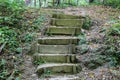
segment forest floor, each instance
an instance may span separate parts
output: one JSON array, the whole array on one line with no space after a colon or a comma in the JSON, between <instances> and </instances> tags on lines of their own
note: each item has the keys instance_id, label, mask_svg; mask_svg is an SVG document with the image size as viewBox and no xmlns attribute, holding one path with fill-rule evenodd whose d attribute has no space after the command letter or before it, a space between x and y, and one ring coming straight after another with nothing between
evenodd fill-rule
<instances>
[{"instance_id":1,"label":"forest floor","mask_svg":"<svg viewBox=\"0 0 120 80\"><path fill-rule=\"evenodd\" d=\"M93 50L97 48L100 48L103 44L104 46L104 44L103 40L105 35L104 33L100 33L100 31L104 28L106 28L112 25L108 23L113 19L120 19L120 10L114 9L109 7L99 6L86 6L82 7L70 7L63 9L41 9L48 14L50 13L48 12L59 12L67 14L76 15L81 15L85 16L88 15L92 20L93 25L91 26L90 30L82 30L85 34L86 40L89 44L87 46L89 49L89 51L86 51L88 52L82 55L79 55L78 58L82 65L82 67L84 67L82 71L78 74L76 75L82 78L80 79L83 80L120 80L120 69L119 67L115 68L109 67L111 66L107 63L102 64L104 65L97 67L99 68L93 69L92 70L87 68L86 67L84 62L86 61L86 59L88 60L92 58L96 58L95 54L92 53ZM38 78L36 74L35 73L35 68L32 64L32 60L30 56L26 55L25 54L24 60L25 58L24 67L25 65L24 70L24 74L23 72L22 77L25 77L23 78L21 79L23 80L38 80ZM98 40L96 43L95 40ZM50 79L46 79L44 80L48 80Z\"/></svg>"}]
</instances>

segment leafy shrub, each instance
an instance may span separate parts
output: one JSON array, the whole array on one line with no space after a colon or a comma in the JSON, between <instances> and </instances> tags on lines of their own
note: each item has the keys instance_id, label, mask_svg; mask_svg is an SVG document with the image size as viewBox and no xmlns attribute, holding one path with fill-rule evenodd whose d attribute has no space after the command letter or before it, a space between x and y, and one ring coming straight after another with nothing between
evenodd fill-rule
<instances>
[{"instance_id":1,"label":"leafy shrub","mask_svg":"<svg viewBox=\"0 0 120 80\"><path fill-rule=\"evenodd\" d=\"M118 21L111 26L114 26L110 28L109 31L109 35L118 36L120 36L120 25L119 21Z\"/></svg>"},{"instance_id":2,"label":"leafy shrub","mask_svg":"<svg viewBox=\"0 0 120 80\"><path fill-rule=\"evenodd\" d=\"M80 39L79 44L79 45L86 44L86 37L84 33L82 31L81 34L77 37Z\"/></svg>"},{"instance_id":3,"label":"leafy shrub","mask_svg":"<svg viewBox=\"0 0 120 80\"><path fill-rule=\"evenodd\" d=\"M119 35L120 37L120 28L114 27L113 27L109 30L109 34L114 36L115 35Z\"/></svg>"},{"instance_id":4,"label":"leafy shrub","mask_svg":"<svg viewBox=\"0 0 120 80\"><path fill-rule=\"evenodd\" d=\"M36 65L41 65L42 64L47 62L44 60L35 60L33 63Z\"/></svg>"},{"instance_id":5,"label":"leafy shrub","mask_svg":"<svg viewBox=\"0 0 120 80\"><path fill-rule=\"evenodd\" d=\"M90 17L86 16L85 19L84 24L83 22L83 27L81 28L86 29L90 29L91 25L92 25L92 21L91 21Z\"/></svg>"},{"instance_id":6,"label":"leafy shrub","mask_svg":"<svg viewBox=\"0 0 120 80\"><path fill-rule=\"evenodd\" d=\"M24 47L26 51L27 48L25 47L28 47L28 44L31 44L31 40L32 42L34 37L33 33L36 29L38 31L40 29L39 25L41 25L43 20L43 16L42 19L40 15L39 19L41 19L34 23L29 21L36 21L36 19L38 16L38 14L36 13L32 14L32 13L28 11L27 16L25 16L25 9L22 0L0 0L0 49L1 47L4 43L5 45L2 50L3 51L0 50L0 80L20 80L19 77L20 71L23 71L19 67L22 62L24 57L23 58L23 54L22 56L24 49L23 51ZM3 66L4 59L7 62ZM10 77L12 77L11 79L7 79ZM33 16L31 20L31 15ZM3 53L2 55L1 52ZM22 54L17 54L20 53ZM34 28L33 26L34 24ZM37 28L36 26L37 24ZM2 66L1 64L2 62Z\"/></svg>"},{"instance_id":7,"label":"leafy shrub","mask_svg":"<svg viewBox=\"0 0 120 80\"><path fill-rule=\"evenodd\" d=\"M113 27L109 28L106 34L106 42L105 40L106 45L108 45L105 51L105 55L106 53L109 58L110 56L111 64L115 66L120 65L120 25L119 27L120 24L119 23L115 23L114 25L113 23Z\"/></svg>"},{"instance_id":8,"label":"leafy shrub","mask_svg":"<svg viewBox=\"0 0 120 80\"><path fill-rule=\"evenodd\" d=\"M36 29L40 30L43 26L42 24L44 20L45 22L45 15L40 15L37 19L33 21L34 26L33 24L34 29Z\"/></svg>"},{"instance_id":9,"label":"leafy shrub","mask_svg":"<svg viewBox=\"0 0 120 80\"><path fill-rule=\"evenodd\" d=\"M2 44L6 43L6 48L3 49L7 49L7 51L11 50L9 51L15 51L16 47L17 47L19 46L18 41L17 37L18 39L18 34L12 29L11 29L8 27L4 27L6 26L0 28L0 38L1 36L0 40L0 44Z\"/></svg>"},{"instance_id":10,"label":"leafy shrub","mask_svg":"<svg viewBox=\"0 0 120 80\"><path fill-rule=\"evenodd\" d=\"M18 75L19 75L20 71L16 69L11 69L7 68L10 67L8 65L8 61L4 59L0 59L0 80L20 80L20 78L15 76ZM16 65L15 64L15 66L16 66Z\"/></svg>"},{"instance_id":11,"label":"leafy shrub","mask_svg":"<svg viewBox=\"0 0 120 80\"><path fill-rule=\"evenodd\" d=\"M115 8L120 8L120 0L104 0L104 5L111 6Z\"/></svg>"},{"instance_id":12,"label":"leafy shrub","mask_svg":"<svg viewBox=\"0 0 120 80\"><path fill-rule=\"evenodd\" d=\"M7 70L6 67L7 69L6 63L7 65L6 60L2 59L0 59L0 80L6 80L6 78L8 74Z\"/></svg>"},{"instance_id":13,"label":"leafy shrub","mask_svg":"<svg viewBox=\"0 0 120 80\"><path fill-rule=\"evenodd\" d=\"M0 1L0 11L1 9L0 14L0 25L8 26L17 27L18 27L18 26L20 23L21 18L22 18L21 14L22 14L24 10L24 6L19 3L15 2L16 0L15 1L13 0L14 1L8 0L3 0L5 1L1 0Z\"/></svg>"}]
</instances>

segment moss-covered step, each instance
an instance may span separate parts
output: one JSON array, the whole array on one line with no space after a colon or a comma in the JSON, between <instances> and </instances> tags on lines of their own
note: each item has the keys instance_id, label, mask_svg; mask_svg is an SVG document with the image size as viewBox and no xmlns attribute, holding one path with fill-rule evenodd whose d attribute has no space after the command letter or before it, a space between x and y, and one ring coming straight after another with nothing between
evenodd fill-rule
<instances>
[{"instance_id":1,"label":"moss-covered step","mask_svg":"<svg viewBox=\"0 0 120 80\"><path fill-rule=\"evenodd\" d=\"M78 44L79 38L78 37L64 36L56 36L52 37L44 37L38 38L38 43L41 44L54 45L63 45L74 44Z\"/></svg>"},{"instance_id":2,"label":"moss-covered step","mask_svg":"<svg viewBox=\"0 0 120 80\"><path fill-rule=\"evenodd\" d=\"M52 14L52 18L63 19L80 19L85 17L82 16L71 15L65 14Z\"/></svg>"},{"instance_id":3,"label":"moss-covered step","mask_svg":"<svg viewBox=\"0 0 120 80\"><path fill-rule=\"evenodd\" d=\"M34 54L34 58L33 56L34 61L41 61L46 62L49 63L47 62L58 63L76 63L77 62L76 55L74 54L39 54L38 53Z\"/></svg>"},{"instance_id":4,"label":"moss-covered step","mask_svg":"<svg viewBox=\"0 0 120 80\"><path fill-rule=\"evenodd\" d=\"M51 35L79 35L81 31L81 28L77 27L48 27L46 31L46 34Z\"/></svg>"},{"instance_id":5,"label":"moss-covered step","mask_svg":"<svg viewBox=\"0 0 120 80\"><path fill-rule=\"evenodd\" d=\"M51 19L51 20L50 24L54 26L62 26L65 27L63 26L74 27L82 27L84 22L84 20L82 19Z\"/></svg>"},{"instance_id":6,"label":"moss-covered step","mask_svg":"<svg viewBox=\"0 0 120 80\"><path fill-rule=\"evenodd\" d=\"M38 74L41 75L45 73L48 73L49 71L49 74L75 74L80 72L81 70L81 66L78 64L64 63L46 63L48 64L43 64L38 66L36 71L37 71Z\"/></svg>"},{"instance_id":7,"label":"moss-covered step","mask_svg":"<svg viewBox=\"0 0 120 80\"><path fill-rule=\"evenodd\" d=\"M70 54L75 53L75 45L43 45L39 44L37 45L38 47L38 53L49 54Z\"/></svg>"}]
</instances>

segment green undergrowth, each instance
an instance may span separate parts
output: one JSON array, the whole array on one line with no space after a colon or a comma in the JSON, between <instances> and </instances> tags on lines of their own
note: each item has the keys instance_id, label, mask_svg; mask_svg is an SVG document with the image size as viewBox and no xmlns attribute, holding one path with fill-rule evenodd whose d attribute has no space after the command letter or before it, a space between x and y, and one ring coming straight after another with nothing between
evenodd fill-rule
<instances>
[{"instance_id":1,"label":"green undergrowth","mask_svg":"<svg viewBox=\"0 0 120 80\"><path fill-rule=\"evenodd\" d=\"M45 14L41 14L40 11L41 10L35 9L25 8L25 7L22 0L18 3L18 0L16 3L16 0L15 1L5 0L0 0L0 80L20 80L21 71L22 71L20 66L23 65L24 57L23 53L24 54L29 51L29 50L25 48L30 47L31 44L33 40L34 42L35 34L38 32L40 32L40 29L45 26L43 26L43 22L45 19ZM25 51L27 52L24 52Z\"/></svg>"},{"instance_id":2,"label":"green undergrowth","mask_svg":"<svg viewBox=\"0 0 120 80\"><path fill-rule=\"evenodd\" d=\"M90 17L89 16L85 16L85 20L83 24L83 27L81 28L88 30L89 30L92 24L92 21Z\"/></svg>"},{"instance_id":3,"label":"green undergrowth","mask_svg":"<svg viewBox=\"0 0 120 80\"><path fill-rule=\"evenodd\" d=\"M36 65L40 65L45 63L47 62L43 59L37 59L39 60L35 60L32 62Z\"/></svg>"},{"instance_id":4,"label":"green undergrowth","mask_svg":"<svg viewBox=\"0 0 120 80\"><path fill-rule=\"evenodd\" d=\"M120 10L120 6L119 3L120 5L120 0L105 0L104 3L104 5L109 6L111 6L115 8L119 8Z\"/></svg>"},{"instance_id":5,"label":"green undergrowth","mask_svg":"<svg viewBox=\"0 0 120 80\"><path fill-rule=\"evenodd\" d=\"M41 74L37 73L40 75L40 79L41 78L49 77L51 75L52 71L48 70L46 70ZM38 59L33 61L33 64L37 66L40 65L47 63L43 58L42 59Z\"/></svg>"},{"instance_id":6,"label":"green undergrowth","mask_svg":"<svg viewBox=\"0 0 120 80\"><path fill-rule=\"evenodd\" d=\"M110 58L111 62L110 63L114 66L119 66L120 64L120 21L118 20L116 20L115 23L113 23L111 27L106 30L106 34L105 43L107 46L104 53Z\"/></svg>"},{"instance_id":7,"label":"green undergrowth","mask_svg":"<svg viewBox=\"0 0 120 80\"><path fill-rule=\"evenodd\" d=\"M47 77L50 77L52 73L52 71L50 70L45 70L42 74L38 74L40 75L39 79L43 78L43 79Z\"/></svg>"}]
</instances>

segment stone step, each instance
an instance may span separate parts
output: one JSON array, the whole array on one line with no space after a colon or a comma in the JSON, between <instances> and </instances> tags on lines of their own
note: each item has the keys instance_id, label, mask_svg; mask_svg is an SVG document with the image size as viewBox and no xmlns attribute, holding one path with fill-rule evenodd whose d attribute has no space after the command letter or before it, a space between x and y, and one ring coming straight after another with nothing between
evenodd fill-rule
<instances>
[{"instance_id":1,"label":"stone step","mask_svg":"<svg viewBox=\"0 0 120 80\"><path fill-rule=\"evenodd\" d=\"M44 76L47 78L38 79L41 80L81 80L81 77L80 77L76 75L49 75L47 76L48 75ZM49 77L49 78L48 79L48 77Z\"/></svg>"},{"instance_id":2,"label":"stone step","mask_svg":"<svg viewBox=\"0 0 120 80\"><path fill-rule=\"evenodd\" d=\"M80 19L85 17L82 16L78 16L65 14L52 14L52 18L63 19Z\"/></svg>"},{"instance_id":3,"label":"stone step","mask_svg":"<svg viewBox=\"0 0 120 80\"><path fill-rule=\"evenodd\" d=\"M50 63L46 64L40 65L37 67L37 73L40 75L47 73L54 74L75 74L80 72L81 70L81 66L79 64L75 64L63 63Z\"/></svg>"},{"instance_id":4,"label":"stone step","mask_svg":"<svg viewBox=\"0 0 120 80\"><path fill-rule=\"evenodd\" d=\"M73 27L82 27L83 25L84 20L82 19L51 19L51 20L50 24L54 26L61 26L66 27L64 26Z\"/></svg>"},{"instance_id":5,"label":"stone step","mask_svg":"<svg viewBox=\"0 0 120 80\"><path fill-rule=\"evenodd\" d=\"M75 53L75 45L43 45L39 44L37 45L38 47L38 53L51 54L70 54Z\"/></svg>"},{"instance_id":6,"label":"stone step","mask_svg":"<svg viewBox=\"0 0 120 80\"><path fill-rule=\"evenodd\" d=\"M79 35L81 31L81 28L77 27L48 27L46 31L46 34L51 35Z\"/></svg>"},{"instance_id":7,"label":"stone step","mask_svg":"<svg viewBox=\"0 0 120 80\"><path fill-rule=\"evenodd\" d=\"M64 36L56 36L52 37L44 37L38 38L38 43L41 44L54 45L63 45L74 44L78 44L79 38L78 37Z\"/></svg>"},{"instance_id":8,"label":"stone step","mask_svg":"<svg viewBox=\"0 0 120 80\"><path fill-rule=\"evenodd\" d=\"M34 61L43 61L49 63L49 62L56 63L76 63L77 62L76 55L74 54L41 54L38 53L34 54L34 58L33 56Z\"/></svg>"}]
</instances>

